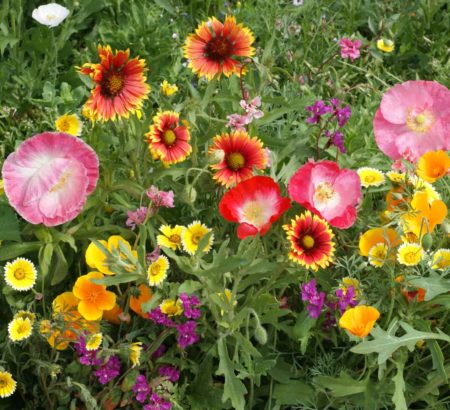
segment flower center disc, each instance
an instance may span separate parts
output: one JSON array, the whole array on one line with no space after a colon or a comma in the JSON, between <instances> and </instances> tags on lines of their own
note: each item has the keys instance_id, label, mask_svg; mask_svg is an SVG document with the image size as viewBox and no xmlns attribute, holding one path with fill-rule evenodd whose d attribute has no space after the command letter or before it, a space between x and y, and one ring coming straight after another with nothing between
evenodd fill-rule
<instances>
[{"instance_id":1,"label":"flower center disc","mask_svg":"<svg viewBox=\"0 0 450 410\"><path fill-rule=\"evenodd\" d=\"M315 190L315 199L320 202L324 202L329 200L333 198L335 192L330 182L325 182L323 183L318 185Z\"/></svg>"},{"instance_id":2,"label":"flower center disc","mask_svg":"<svg viewBox=\"0 0 450 410\"><path fill-rule=\"evenodd\" d=\"M175 142L177 138L175 133L171 130L170 129L165 131L164 132L162 135L162 139L165 144L169 146L173 145Z\"/></svg>"},{"instance_id":3,"label":"flower center disc","mask_svg":"<svg viewBox=\"0 0 450 410\"><path fill-rule=\"evenodd\" d=\"M124 83L123 77L119 73L115 72L106 77L103 84L102 89L103 94L114 97L115 96L120 93L123 87Z\"/></svg>"},{"instance_id":4,"label":"flower center disc","mask_svg":"<svg viewBox=\"0 0 450 410\"><path fill-rule=\"evenodd\" d=\"M304 248L309 249L313 248L315 244L315 241L313 237L309 235L305 235L302 239L302 243Z\"/></svg>"},{"instance_id":5,"label":"flower center disc","mask_svg":"<svg viewBox=\"0 0 450 410\"><path fill-rule=\"evenodd\" d=\"M177 243L177 245L180 241L180 236L175 234L169 237L169 240L174 243Z\"/></svg>"},{"instance_id":6,"label":"flower center disc","mask_svg":"<svg viewBox=\"0 0 450 410\"><path fill-rule=\"evenodd\" d=\"M232 152L234 153L229 154L226 161L229 167L235 171L237 171L245 166L245 159L243 155L241 153L237 152Z\"/></svg>"},{"instance_id":7,"label":"flower center disc","mask_svg":"<svg viewBox=\"0 0 450 410\"><path fill-rule=\"evenodd\" d=\"M192 241L195 245L199 245L198 244L202 238L203 236L199 234L194 234L192 237Z\"/></svg>"},{"instance_id":8,"label":"flower center disc","mask_svg":"<svg viewBox=\"0 0 450 410\"><path fill-rule=\"evenodd\" d=\"M409 111L406 122L409 129L416 132L423 133L428 131L434 122L434 117L432 113L426 110L421 112L417 114L414 109L409 109Z\"/></svg>"},{"instance_id":9,"label":"flower center disc","mask_svg":"<svg viewBox=\"0 0 450 410\"><path fill-rule=\"evenodd\" d=\"M208 42L205 48L205 53L207 57L213 60L218 61L222 61L231 56L233 47L232 43L228 39L221 37L216 37Z\"/></svg>"},{"instance_id":10,"label":"flower center disc","mask_svg":"<svg viewBox=\"0 0 450 410\"><path fill-rule=\"evenodd\" d=\"M21 268L14 270L14 276L17 280L21 280L25 278L26 274L24 270Z\"/></svg>"}]
</instances>

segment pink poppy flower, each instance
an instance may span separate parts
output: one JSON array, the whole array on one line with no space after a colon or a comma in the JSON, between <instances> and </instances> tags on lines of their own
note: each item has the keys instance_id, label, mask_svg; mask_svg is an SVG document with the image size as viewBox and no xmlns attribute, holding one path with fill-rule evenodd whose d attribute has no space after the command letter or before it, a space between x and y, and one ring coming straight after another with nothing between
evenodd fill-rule
<instances>
[{"instance_id":1,"label":"pink poppy flower","mask_svg":"<svg viewBox=\"0 0 450 410\"><path fill-rule=\"evenodd\" d=\"M239 223L237 234L239 239L243 239L248 236L263 235L268 232L271 226L290 206L290 199L280 196L280 189L278 185L272 178L264 176L256 176L241 182L224 194L219 205L219 209L220 213L226 220Z\"/></svg>"},{"instance_id":2,"label":"pink poppy flower","mask_svg":"<svg viewBox=\"0 0 450 410\"><path fill-rule=\"evenodd\" d=\"M408 81L404 83L395 85L384 94L379 108L374 119L374 130L376 142L381 150L393 160L402 158L415 162L424 152L450 149L450 91L442 85L433 81Z\"/></svg>"},{"instance_id":3,"label":"pink poppy flower","mask_svg":"<svg viewBox=\"0 0 450 410\"><path fill-rule=\"evenodd\" d=\"M64 133L52 132L46 132L34 136L23 142L14 153L10 154L3 164L2 175L4 182L4 189L10 203L23 218L33 224L42 223L47 226L55 226L74 219L81 211L86 201L87 196L94 190L99 176L99 163L98 158L94 150L80 139Z\"/></svg>"},{"instance_id":4,"label":"pink poppy flower","mask_svg":"<svg viewBox=\"0 0 450 410\"><path fill-rule=\"evenodd\" d=\"M356 209L361 197L361 184L359 176L355 171L347 169L340 169L338 164L332 161L326 161L315 162L311 161L299 168L291 178L288 185L288 191L291 199L305 207L307 209L329 222L332 226L343 229L348 228L354 224L357 214Z\"/></svg>"},{"instance_id":5,"label":"pink poppy flower","mask_svg":"<svg viewBox=\"0 0 450 410\"><path fill-rule=\"evenodd\" d=\"M360 48L362 43L361 40L356 40L352 41L351 39L347 38L342 38L339 43L340 47L340 53L342 58L350 58L352 62L356 59L360 57Z\"/></svg>"}]
</instances>

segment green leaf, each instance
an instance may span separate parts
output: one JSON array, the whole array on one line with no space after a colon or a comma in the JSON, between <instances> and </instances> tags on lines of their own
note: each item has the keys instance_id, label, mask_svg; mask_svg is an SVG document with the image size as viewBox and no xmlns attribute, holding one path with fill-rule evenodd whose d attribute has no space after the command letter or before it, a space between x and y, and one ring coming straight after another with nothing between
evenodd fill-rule
<instances>
[{"instance_id":1,"label":"green leaf","mask_svg":"<svg viewBox=\"0 0 450 410\"><path fill-rule=\"evenodd\" d=\"M386 362L396 350L404 346L405 346L411 351L413 350L417 341L428 339L442 340L450 342L450 337L442 332L436 333L417 331L407 324L401 321L400 325L405 331L407 333L400 337L395 337L395 329L391 332L387 332L379 328L373 329L371 333L374 339L369 341L365 341L350 349L353 353L361 354L378 353L378 364L380 365Z\"/></svg>"},{"instance_id":2,"label":"green leaf","mask_svg":"<svg viewBox=\"0 0 450 410\"><path fill-rule=\"evenodd\" d=\"M334 397L343 397L351 395L363 393L366 388L366 383L363 381L358 381L352 378L351 376L344 372L342 372L338 378L333 377L329 376L319 376L315 377L314 381L320 385L330 390Z\"/></svg>"},{"instance_id":3,"label":"green leaf","mask_svg":"<svg viewBox=\"0 0 450 410\"><path fill-rule=\"evenodd\" d=\"M154 0L156 4L171 14L174 15L176 14L175 10L171 4L166 0Z\"/></svg>"},{"instance_id":4,"label":"green leaf","mask_svg":"<svg viewBox=\"0 0 450 410\"><path fill-rule=\"evenodd\" d=\"M142 278L142 275L129 273L129 274L116 275L110 276L105 276L104 278L100 279L94 279L90 280L94 283L109 286L115 285L119 284L132 282Z\"/></svg>"},{"instance_id":5,"label":"green leaf","mask_svg":"<svg viewBox=\"0 0 450 410\"><path fill-rule=\"evenodd\" d=\"M54 246L53 243L48 243L41 247L41 248L39 252L39 260L40 270L44 278L47 274L51 263L54 250Z\"/></svg>"},{"instance_id":6,"label":"green leaf","mask_svg":"<svg viewBox=\"0 0 450 410\"><path fill-rule=\"evenodd\" d=\"M397 371L396 375L392 379L394 383L395 388L394 393L392 397L392 401L395 405L395 410L409 410L405 398L404 393L406 388L403 375L404 365L404 361L396 361ZM406 359L406 357L403 358Z\"/></svg>"},{"instance_id":7,"label":"green leaf","mask_svg":"<svg viewBox=\"0 0 450 410\"><path fill-rule=\"evenodd\" d=\"M425 301L428 301L441 294L446 293L450 291L450 279L442 278L438 273L432 272L429 277L416 277L408 278L408 283L415 287L419 287L425 289Z\"/></svg>"},{"instance_id":8,"label":"green leaf","mask_svg":"<svg viewBox=\"0 0 450 410\"><path fill-rule=\"evenodd\" d=\"M53 249L56 257L56 261L51 267L53 274L52 273L51 285L53 286L63 281L66 277L68 273L68 264L64 254L60 246L58 245Z\"/></svg>"},{"instance_id":9,"label":"green leaf","mask_svg":"<svg viewBox=\"0 0 450 410\"><path fill-rule=\"evenodd\" d=\"M9 245L0 246L0 261L2 261L15 258L29 252L35 251L39 249L41 245L41 242L31 242L27 243L21 243Z\"/></svg>"},{"instance_id":10,"label":"green leaf","mask_svg":"<svg viewBox=\"0 0 450 410\"><path fill-rule=\"evenodd\" d=\"M248 260L238 256L230 256L225 262L221 264L216 266L216 263L213 263L214 267L203 271L201 276L206 276L210 274L220 275L224 273L233 271L233 270L246 265L248 262Z\"/></svg>"},{"instance_id":11,"label":"green leaf","mask_svg":"<svg viewBox=\"0 0 450 410\"><path fill-rule=\"evenodd\" d=\"M2 56L7 46L13 47L14 45L18 43L19 39L12 36L8 36L0 35L0 53Z\"/></svg>"},{"instance_id":12,"label":"green leaf","mask_svg":"<svg viewBox=\"0 0 450 410\"><path fill-rule=\"evenodd\" d=\"M218 341L219 366L217 372L218 375L223 375L225 379L224 390L222 398L222 402L225 402L230 399L234 409L239 410L244 410L245 406L245 401L244 396L247 392L245 385L237 378L233 364L230 359L227 348L225 337L221 337Z\"/></svg>"},{"instance_id":13,"label":"green leaf","mask_svg":"<svg viewBox=\"0 0 450 410\"><path fill-rule=\"evenodd\" d=\"M7 240L11 241L20 242L21 241L19 224L15 213L13 209L9 206L5 204L0 204L0 240Z\"/></svg>"},{"instance_id":14,"label":"green leaf","mask_svg":"<svg viewBox=\"0 0 450 410\"><path fill-rule=\"evenodd\" d=\"M291 380L286 384L276 384L274 389L273 396L277 402L278 405L307 405L313 403L313 398L314 394L312 388L303 382L298 380Z\"/></svg>"}]
</instances>

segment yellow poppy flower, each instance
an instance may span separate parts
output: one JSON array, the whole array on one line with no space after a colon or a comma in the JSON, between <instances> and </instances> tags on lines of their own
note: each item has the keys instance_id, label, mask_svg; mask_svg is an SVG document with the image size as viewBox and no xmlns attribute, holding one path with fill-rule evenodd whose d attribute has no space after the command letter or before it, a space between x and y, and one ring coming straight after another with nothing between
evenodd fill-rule
<instances>
[{"instance_id":1,"label":"yellow poppy flower","mask_svg":"<svg viewBox=\"0 0 450 410\"><path fill-rule=\"evenodd\" d=\"M185 251L191 255L195 254L198 248L198 246L203 237L208 234L211 230L199 221L193 221L182 233L182 244ZM212 246L214 238L214 236L212 233L208 241L203 250L205 253L209 252Z\"/></svg>"},{"instance_id":2,"label":"yellow poppy flower","mask_svg":"<svg viewBox=\"0 0 450 410\"><path fill-rule=\"evenodd\" d=\"M391 53L394 50L395 46L394 42L391 40L382 38L377 41L377 48L382 51L387 53Z\"/></svg>"},{"instance_id":3,"label":"yellow poppy flower","mask_svg":"<svg viewBox=\"0 0 450 410\"><path fill-rule=\"evenodd\" d=\"M150 286L157 286L161 284L165 280L169 266L169 261L164 255L160 255L157 260L150 264L148 268L147 275L148 273L148 279Z\"/></svg>"},{"instance_id":4,"label":"yellow poppy flower","mask_svg":"<svg viewBox=\"0 0 450 410\"><path fill-rule=\"evenodd\" d=\"M82 131L82 122L76 114L66 114L59 117L55 122L55 126L58 131L66 133L75 136L80 136Z\"/></svg>"},{"instance_id":5,"label":"yellow poppy flower","mask_svg":"<svg viewBox=\"0 0 450 410\"><path fill-rule=\"evenodd\" d=\"M178 88L175 84L171 84L166 80L164 80L160 87L161 89L161 93L166 96L171 96L175 94L178 90Z\"/></svg>"},{"instance_id":6,"label":"yellow poppy flower","mask_svg":"<svg viewBox=\"0 0 450 410\"><path fill-rule=\"evenodd\" d=\"M0 398L6 398L10 396L14 393L16 389L17 383L9 372L5 371L0 371Z\"/></svg>"},{"instance_id":7,"label":"yellow poppy flower","mask_svg":"<svg viewBox=\"0 0 450 410\"><path fill-rule=\"evenodd\" d=\"M349 332L355 336L362 338L368 335L372 329L375 323L378 319L380 315L379 311L375 308L370 306L360 305L353 308L348 309L341 317L339 321L339 326L344 329L348 330Z\"/></svg>"}]
</instances>

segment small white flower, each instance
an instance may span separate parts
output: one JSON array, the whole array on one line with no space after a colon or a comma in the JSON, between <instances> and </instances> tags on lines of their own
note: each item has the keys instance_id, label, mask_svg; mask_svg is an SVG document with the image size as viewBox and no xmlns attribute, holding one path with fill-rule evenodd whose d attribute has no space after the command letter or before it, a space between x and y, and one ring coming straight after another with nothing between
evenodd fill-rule
<instances>
[{"instance_id":1,"label":"small white flower","mask_svg":"<svg viewBox=\"0 0 450 410\"><path fill-rule=\"evenodd\" d=\"M46 26L51 27L55 27L62 23L62 22L69 14L69 10L61 5L55 3L51 3L46 5L43 5L33 10L32 15L33 19Z\"/></svg>"},{"instance_id":2,"label":"small white flower","mask_svg":"<svg viewBox=\"0 0 450 410\"><path fill-rule=\"evenodd\" d=\"M305 0L293 0L293 5L296 6L302 6L304 1Z\"/></svg>"},{"instance_id":3,"label":"small white flower","mask_svg":"<svg viewBox=\"0 0 450 410\"><path fill-rule=\"evenodd\" d=\"M175 31L172 35L173 40L174 39L177 39L178 37L178 35Z\"/></svg>"}]
</instances>

